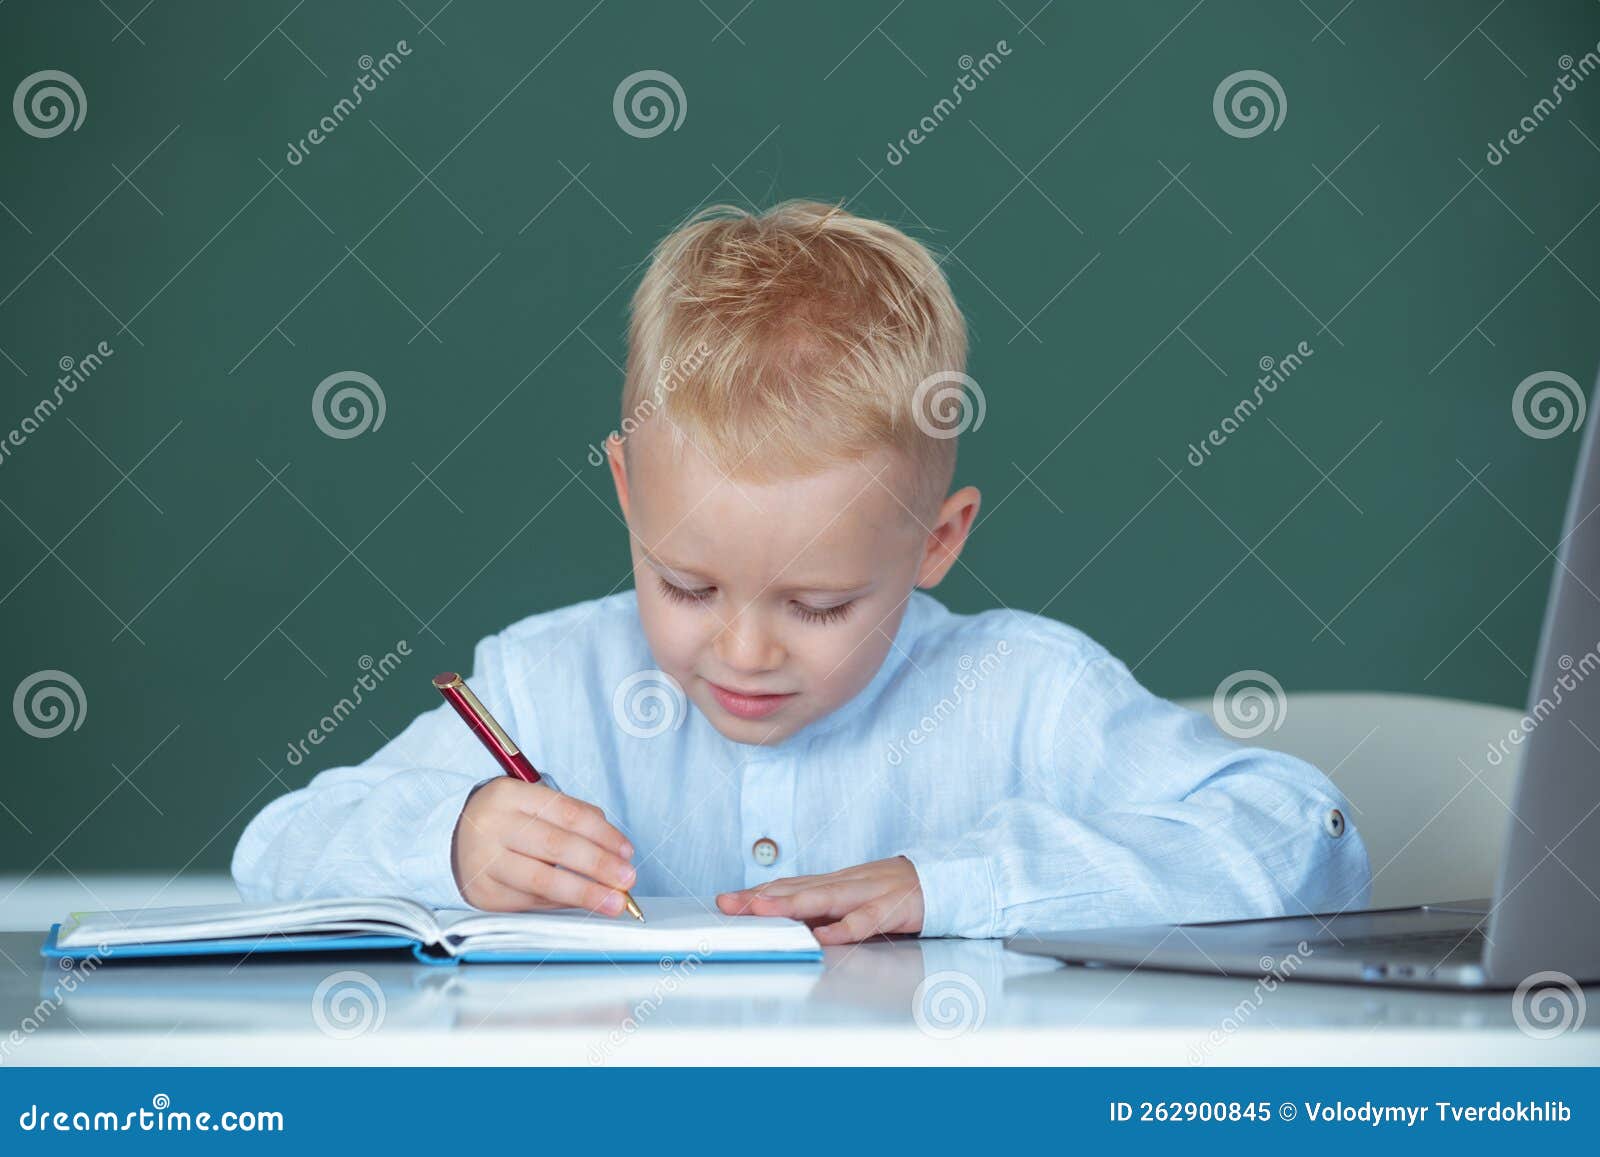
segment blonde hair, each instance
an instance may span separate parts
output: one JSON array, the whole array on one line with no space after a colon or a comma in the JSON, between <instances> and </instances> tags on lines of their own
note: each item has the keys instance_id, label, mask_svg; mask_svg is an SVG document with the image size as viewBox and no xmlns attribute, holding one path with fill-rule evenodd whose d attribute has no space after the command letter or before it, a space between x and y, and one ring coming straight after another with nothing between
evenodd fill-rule
<instances>
[{"instance_id":1,"label":"blonde hair","mask_svg":"<svg viewBox=\"0 0 1600 1157\"><path fill-rule=\"evenodd\" d=\"M913 469L912 508L921 518L945 496L954 473L957 433L926 414L929 376L964 377L967 343L965 323L939 267L925 247L888 224L855 216L838 206L790 200L757 215L729 205L704 209L662 240L632 301L628 357L622 403L624 431L659 413L677 443L687 438L726 474L766 480L820 468L882 448L900 451Z\"/></svg>"}]
</instances>

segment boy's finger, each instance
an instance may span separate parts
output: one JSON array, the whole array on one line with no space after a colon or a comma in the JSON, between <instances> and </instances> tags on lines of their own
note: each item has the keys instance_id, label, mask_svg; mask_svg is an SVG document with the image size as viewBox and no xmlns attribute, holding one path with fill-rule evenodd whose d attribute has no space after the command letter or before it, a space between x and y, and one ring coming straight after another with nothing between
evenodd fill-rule
<instances>
[{"instance_id":1,"label":"boy's finger","mask_svg":"<svg viewBox=\"0 0 1600 1157\"><path fill-rule=\"evenodd\" d=\"M879 931L881 927L883 914L878 903L869 903L850 912L837 922L815 927L811 930L820 944L829 945L853 943L863 940Z\"/></svg>"},{"instance_id":2,"label":"boy's finger","mask_svg":"<svg viewBox=\"0 0 1600 1157\"><path fill-rule=\"evenodd\" d=\"M624 835L604 818L604 814L598 807L538 784L531 784L522 807L523 811L544 822L575 833L614 852L626 860L632 857L634 849Z\"/></svg>"},{"instance_id":3,"label":"boy's finger","mask_svg":"<svg viewBox=\"0 0 1600 1157\"><path fill-rule=\"evenodd\" d=\"M872 876L853 868L829 874L787 877L752 887L719 894L716 900L720 909L728 914L745 914L751 911L751 904L759 900L780 900L811 890L836 884L854 884L860 882L870 882ZM764 909L760 914L789 914L789 912Z\"/></svg>"},{"instance_id":4,"label":"boy's finger","mask_svg":"<svg viewBox=\"0 0 1600 1157\"><path fill-rule=\"evenodd\" d=\"M719 905L724 911L734 914L744 913L754 900L784 898L820 886L839 881L848 881L855 878L853 869L824 875L818 875L787 877L752 887L723 893L718 897ZM727 897L729 902L726 906L721 903L722 897Z\"/></svg>"},{"instance_id":5,"label":"boy's finger","mask_svg":"<svg viewBox=\"0 0 1600 1157\"><path fill-rule=\"evenodd\" d=\"M623 910L624 902L619 892L573 872L563 870L545 862L519 855L500 857L491 865L488 873L490 878L507 886L561 906L580 908L608 915L615 915Z\"/></svg>"},{"instance_id":6,"label":"boy's finger","mask_svg":"<svg viewBox=\"0 0 1600 1157\"><path fill-rule=\"evenodd\" d=\"M789 877L767 882L743 891L756 896L786 896L816 886L821 882L833 878L829 876L810 875Z\"/></svg>"},{"instance_id":7,"label":"boy's finger","mask_svg":"<svg viewBox=\"0 0 1600 1157\"><path fill-rule=\"evenodd\" d=\"M720 911L729 915L747 915L752 896L748 890L741 891L718 894L714 899Z\"/></svg>"},{"instance_id":8,"label":"boy's finger","mask_svg":"<svg viewBox=\"0 0 1600 1157\"><path fill-rule=\"evenodd\" d=\"M541 906L541 899L505 884L489 876L486 870L468 883L473 894L475 906L485 910L506 912L525 911Z\"/></svg>"},{"instance_id":9,"label":"boy's finger","mask_svg":"<svg viewBox=\"0 0 1600 1157\"><path fill-rule=\"evenodd\" d=\"M772 898L777 894L771 890L782 884L787 884L791 881L773 881L759 886L719 894L716 899L719 909L728 914L735 915L750 914L752 903L761 898Z\"/></svg>"},{"instance_id":10,"label":"boy's finger","mask_svg":"<svg viewBox=\"0 0 1600 1157\"><path fill-rule=\"evenodd\" d=\"M580 804L574 823L564 823L560 825L613 852L624 859L631 859L635 850L624 834L606 819L601 809L589 804Z\"/></svg>"},{"instance_id":11,"label":"boy's finger","mask_svg":"<svg viewBox=\"0 0 1600 1157\"><path fill-rule=\"evenodd\" d=\"M786 897L773 895L760 889L771 888L772 884L720 894L715 898L719 909L730 915L765 915L786 914L776 910L773 906L788 902ZM764 905L759 911L754 908L758 904Z\"/></svg>"},{"instance_id":12,"label":"boy's finger","mask_svg":"<svg viewBox=\"0 0 1600 1157\"><path fill-rule=\"evenodd\" d=\"M744 910L757 894L756 888L745 888L716 894L716 898L718 905L723 911L731 913Z\"/></svg>"},{"instance_id":13,"label":"boy's finger","mask_svg":"<svg viewBox=\"0 0 1600 1157\"><path fill-rule=\"evenodd\" d=\"M535 821L515 828L507 837L507 846L521 855L552 864L558 864L571 871L614 888L630 888L635 881L636 873L627 861L581 835L541 821Z\"/></svg>"},{"instance_id":14,"label":"boy's finger","mask_svg":"<svg viewBox=\"0 0 1600 1157\"><path fill-rule=\"evenodd\" d=\"M827 874L787 877L756 886L752 891L765 895L790 895L822 885L836 883L849 883L874 880L878 874L873 865L857 865Z\"/></svg>"},{"instance_id":15,"label":"boy's finger","mask_svg":"<svg viewBox=\"0 0 1600 1157\"><path fill-rule=\"evenodd\" d=\"M756 914L782 915L802 919L810 919L842 915L871 897L875 892L870 884L856 881L833 881L785 896L756 896L750 909Z\"/></svg>"},{"instance_id":16,"label":"boy's finger","mask_svg":"<svg viewBox=\"0 0 1600 1157\"><path fill-rule=\"evenodd\" d=\"M813 926L811 930L818 943L823 946L830 946L857 943L861 938L850 933L842 921L830 924Z\"/></svg>"}]
</instances>

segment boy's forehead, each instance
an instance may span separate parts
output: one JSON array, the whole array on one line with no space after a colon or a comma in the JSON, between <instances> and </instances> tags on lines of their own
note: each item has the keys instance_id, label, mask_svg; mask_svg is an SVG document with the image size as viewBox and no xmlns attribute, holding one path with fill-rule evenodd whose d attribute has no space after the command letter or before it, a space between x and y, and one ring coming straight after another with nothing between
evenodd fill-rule
<instances>
[{"instance_id":1,"label":"boy's forehead","mask_svg":"<svg viewBox=\"0 0 1600 1157\"><path fill-rule=\"evenodd\" d=\"M708 552L736 551L745 561L772 561L762 556L813 557L852 551L872 553L890 533L902 533L912 522L903 493L906 470L899 456L888 450L822 466L764 477L751 470L726 471L685 438L679 443L652 424L635 431L628 450L629 484L635 527L647 548L675 563L725 561ZM674 548L694 558L673 558Z\"/></svg>"}]
</instances>

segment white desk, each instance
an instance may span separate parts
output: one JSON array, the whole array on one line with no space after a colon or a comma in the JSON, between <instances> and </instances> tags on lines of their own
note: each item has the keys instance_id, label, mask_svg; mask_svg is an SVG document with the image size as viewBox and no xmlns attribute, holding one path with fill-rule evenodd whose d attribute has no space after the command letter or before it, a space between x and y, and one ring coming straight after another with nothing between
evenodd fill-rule
<instances>
[{"instance_id":1,"label":"white desk","mask_svg":"<svg viewBox=\"0 0 1600 1157\"><path fill-rule=\"evenodd\" d=\"M911 939L829 949L822 965L703 965L688 971L641 965L433 967L390 957L347 955L339 959L253 958L246 962L104 964L56 1002L61 970L37 955L42 932L3 932L0 940L0 1064L595 1064L943 1064L1188 1065L1202 1049L1208 1064L1600 1064L1600 990L1589 989L1586 1027L1549 1040L1532 1039L1516 1028L1509 994L1461 995L1292 982L1262 993L1254 981L1075 968L1007 952L998 942ZM363 972L383 999L383 1020L359 1035L343 1039L320 1028L313 1003L319 985L341 969ZM918 1027L918 985L942 973L954 973L945 1003L931 996L935 1034ZM161 902L182 903L215 893L215 879L169 888ZM969 1027L948 1037L936 1035L941 1006ZM1214 1046L1206 1039L1229 1017L1241 1026ZM41 1023L15 1044L5 1036L31 1017ZM24 911L32 881L6 905ZM113 883L87 882L109 901Z\"/></svg>"}]
</instances>

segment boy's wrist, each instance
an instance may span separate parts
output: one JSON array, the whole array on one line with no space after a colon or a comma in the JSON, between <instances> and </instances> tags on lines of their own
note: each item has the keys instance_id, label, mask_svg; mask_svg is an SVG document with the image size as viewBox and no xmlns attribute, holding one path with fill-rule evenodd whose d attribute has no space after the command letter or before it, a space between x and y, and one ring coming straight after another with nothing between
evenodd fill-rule
<instances>
[{"instance_id":1,"label":"boy's wrist","mask_svg":"<svg viewBox=\"0 0 1600 1157\"><path fill-rule=\"evenodd\" d=\"M423 811L415 827L410 851L399 863L400 875L409 897L433 908L471 907L462 894L455 874L455 844L457 828L468 798L487 780L473 780L452 776L447 791Z\"/></svg>"},{"instance_id":2,"label":"boy's wrist","mask_svg":"<svg viewBox=\"0 0 1600 1157\"><path fill-rule=\"evenodd\" d=\"M992 935L998 909L992 875L987 857L972 850L921 849L902 851L898 854L909 860L916 871L921 889L924 909L921 936L926 937L954 936L984 939Z\"/></svg>"}]
</instances>

